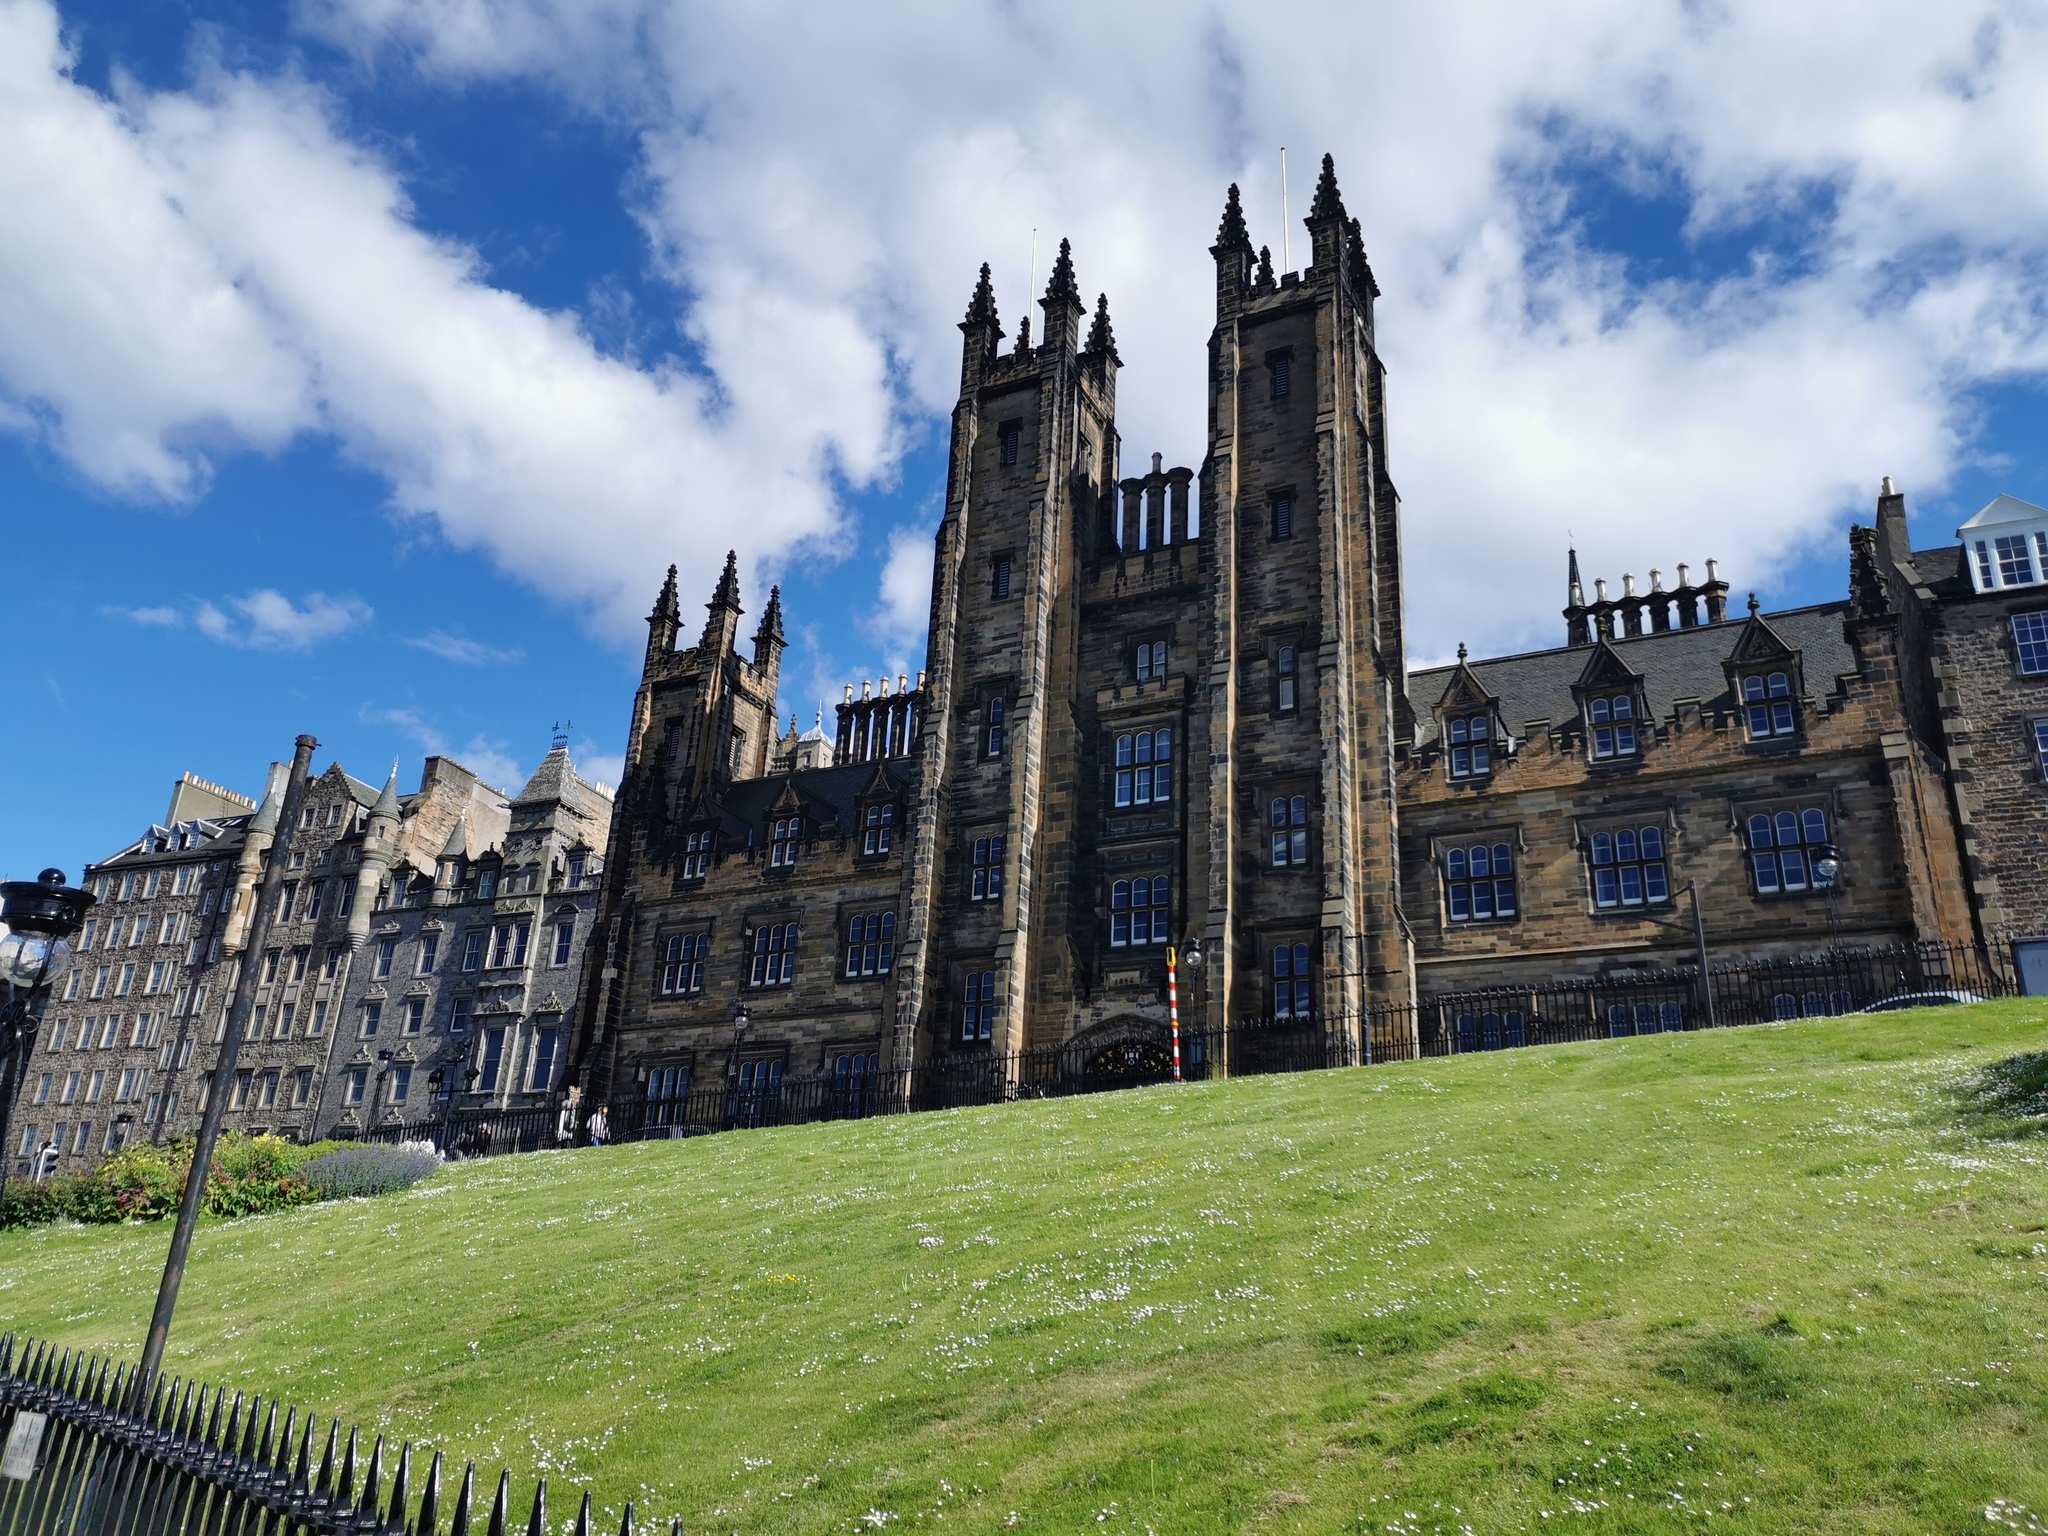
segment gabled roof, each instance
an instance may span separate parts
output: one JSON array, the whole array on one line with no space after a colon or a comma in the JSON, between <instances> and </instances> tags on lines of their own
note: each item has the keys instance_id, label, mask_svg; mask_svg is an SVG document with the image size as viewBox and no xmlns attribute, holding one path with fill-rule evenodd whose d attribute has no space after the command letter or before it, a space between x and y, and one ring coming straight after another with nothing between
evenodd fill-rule
<instances>
[{"instance_id":1,"label":"gabled roof","mask_svg":"<svg viewBox=\"0 0 2048 1536\"><path fill-rule=\"evenodd\" d=\"M557 746L550 751L511 803L515 806L529 806L559 802L580 813L587 813L605 808L598 803L610 798L576 773L567 748Z\"/></svg>"},{"instance_id":2,"label":"gabled roof","mask_svg":"<svg viewBox=\"0 0 2048 1536\"><path fill-rule=\"evenodd\" d=\"M1610 640L1604 637L1595 643L1577 683L1578 689L1587 690L1633 687L1642 680L1642 673L1621 657Z\"/></svg>"},{"instance_id":3,"label":"gabled roof","mask_svg":"<svg viewBox=\"0 0 2048 1536\"><path fill-rule=\"evenodd\" d=\"M1736 667L1789 659L1797 651L1753 608L1729 654L1729 665Z\"/></svg>"},{"instance_id":4,"label":"gabled roof","mask_svg":"<svg viewBox=\"0 0 2048 1536\"><path fill-rule=\"evenodd\" d=\"M806 804L807 811L822 821L830 820L849 833L856 825L860 801L870 796L877 778L899 793L910 783L910 760L881 760L877 761L797 771L768 778L733 782L725 791L722 804L723 823L727 832L765 825L786 788L793 788Z\"/></svg>"},{"instance_id":5,"label":"gabled roof","mask_svg":"<svg viewBox=\"0 0 2048 1536\"><path fill-rule=\"evenodd\" d=\"M1958 536L1999 526L2022 523L2048 522L2048 510L2002 493L1957 528Z\"/></svg>"},{"instance_id":6,"label":"gabled roof","mask_svg":"<svg viewBox=\"0 0 2048 1536\"><path fill-rule=\"evenodd\" d=\"M1465 648L1461 643L1458 664L1449 670L1448 681L1435 707L1438 711L1445 711L1494 705L1496 699L1467 664Z\"/></svg>"},{"instance_id":7,"label":"gabled roof","mask_svg":"<svg viewBox=\"0 0 2048 1536\"><path fill-rule=\"evenodd\" d=\"M1676 698L1697 698L1710 707L1733 707L1725 665L1741 632L1738 625L1724 622L1611 641L1615 654L1641 676L1645 706L1655 720L1671 715ZM1577 717L1573 688L1587 666L1586 646L1559 648L1467 663L1481 684L1498 697L1501 719L1514 735L1523 735L1526 721L1539 719L1559 723ZM1771 631L1802 654L1807 690L1826 692L1836 676L1856 672L1856 658L1843 630L1849 604L1839 601L1769 615ZM1420 701L1439 694L1456 664L1410 674L1410 696ZM1435 723L1426 716L1418 718L1418 744L1434 739Z\"/></svg>"}]
</instances>

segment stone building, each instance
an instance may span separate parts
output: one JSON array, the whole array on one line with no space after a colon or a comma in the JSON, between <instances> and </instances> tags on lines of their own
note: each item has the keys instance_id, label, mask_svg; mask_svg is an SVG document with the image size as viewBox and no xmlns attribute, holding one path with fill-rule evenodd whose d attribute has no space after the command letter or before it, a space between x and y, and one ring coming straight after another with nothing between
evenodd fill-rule
<instances>
[{"instance_id":1,"label":"stone building","mask_svg":"<svg viewBox=\"0 0 2048 1536\"><path fill-rule=\"evenodd\" d=\"M1851 535L1851 599L1800 609L1730 620L1719 576L1666 589L1657 570L1644 594L1625 576L1623 596L1586 603L1572 557L1565 647L1420 671L1408 679L1418 724L1400 768L1405 912L1416 936L1421 990L1516 985L1690 963L1694 947L1690 891L1723 958L1787 955L1829 947L1968 940L1974 930L1956 847L1939 737L1916 722L1902 664L1902 615L1880 573L1870 529ZM1813 867L1825 847L1837 857L1840 875L1829 887Z\"/></svg>"},{"instance_id":2,"label":"stone building","mask_svg":"<svg viewBox=\"0 0 2048 1536\"><path fill-rule=\"evenodd\" d=\"M427 758L418 792L400 796L394 770L381 793L333 764L310 783L288 840L278 899L262 953L250 958L251 1011L226 1114L227 1128L305 1139L428 1114L452 1097L462 1105L539 1103L559 1083L567 1049L563 1022L576 997L594 913L611 811L609 792L579 778L559 740L521 792L509 798L448 758ZM85 874L99 901L78 940L78 963L46 1011L18 1110L17 1167L61 1130L62 1169L81 1167L137 1136L160 1140L198 1128L248 941L257 888L278 835L284 768L274 764L262 805L190 778L179 781L167 820Z\"/></svg>"},{"instance_id":3,"label":"stone building","mask_svg":"<svg viewBox=\"0 0 2048 1536\"><path fill-rule=\"evenodd\" d=\"M781 644L780 597L772 592L749 660L736 653L740 592L730 557L696 645L681 651L674 569L651 617L645 672L634 704L601 921L604 961L588 968L578 1069L599 1096L721 1072L837 1072L842 1064L1160 1037L1166 948L1198 937L1210 958L1183 1011L1198 1022L1255 1013L1336 1015L1413 991L1411 944L1400 914L1396 742L1407 734L1397 499L1387 468L1384 372L1373 344L1375 281L1327 159L1309 216L1312 266L1280 276L1250 242L1234 188L1214 248L1217 308L1209 349L1209 447L1203 466L1124 476L1114 408L1119 358L1105 298L1090 317L1064 243L1041 301L1042 340L1025 318L1007 345L985 268L967 312L944 517L936 539L929 664L915 689L869 689L842 704L832 768L803 767L786 748L763 778ZM740 998L751 1020L742 1038L732 1022Z\"/></svg>"},{"instance_id":4,"label":"stone building","mask_svg":"<svg viewBox=\"0 0 2048 1536\"><path fill-rule=\"evenodd\" d=\"M1887 480L1879 504L1875 545L1896 609L1907 618L1907 677L1917 729L1944 746L1970 899L1984 933L2000 940L2048 936L2048 879L2044 879L2042 848L2048 845L2048 510L2002 494L1957 529L1958 544L1917 551L1909 549L1904 499Z\"/></svg>"}]
</instances>

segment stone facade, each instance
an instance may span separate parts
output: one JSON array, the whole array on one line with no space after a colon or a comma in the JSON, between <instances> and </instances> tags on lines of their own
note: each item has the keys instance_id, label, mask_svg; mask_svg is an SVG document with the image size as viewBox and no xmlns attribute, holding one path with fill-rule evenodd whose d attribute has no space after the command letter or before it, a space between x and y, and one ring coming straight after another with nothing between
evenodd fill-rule
<instances>
[{"instance_id":1,"label":"stone facade","mask_svg":"<svg viewBox=\"0 0 2048 1536\"><path fill-rule=\"evenodd\" d=\"M1183 1016L1202 1023L1275 1008L1334 1014L1413 994L1414 973L1398 881L1396 742L1406 728L1397 499L1385 464L1385 376L1373 344L1373 277L1327 161L1308 220L1314 264L1280 277L1250 244L1233 189L1215 247L1218 310L1209 350L1209 449L1204 465L1123 476L1114 414L1118 356L1105 299L1090 317L1064 244L1041 301L1042 340L1025 320L1007 345L985 271L968 309L943 521L936 536L929 661L915 688L848 690L831 768L815 768L783 737L769 779L747 766L773 713L781 614L773 593L750 660L737 654L738 582L729 559L697 645L680 651L674 569L651 616L646 670L635 702L601 923L604 961L588 970L578 1071L597 1097L717 1071L836 1071L842 1058L897 1067L939 1056L1163 1033L1167 947L1199 938L1211 961L1183 996ZM1290 858L1271 861L1275 802Z\"/></svg>"},{"instance_id":2,"label":"stone facade","mask_svg":"<svg viewBox=\"0 0 2048 1536\"><path fill-rule=\"evenodd\" d=\"M181 780L168 821L85 874L99 901L80 936L77 966L48 1007L17 1111L16 1167L63 1127L62 1169L86 1166L123 1141L193 1132L203 1112L238 974L256 989L225 1120L227 1128L307 1139L428 1113L451 1096L462 1105L539 1103L560 1081L568 1043L564 1024L577 994L594 918L611 810L609 793L578 778L559 744L516 797L509 798L448 758L428 758L417 793L399 796L395 771L381 794L334 764L311 782L288 838L278 904L261 954L246 955L256 890L278 835L284 771L276 766L260 807L214 787Z\"/></svg>"}]
</instances>

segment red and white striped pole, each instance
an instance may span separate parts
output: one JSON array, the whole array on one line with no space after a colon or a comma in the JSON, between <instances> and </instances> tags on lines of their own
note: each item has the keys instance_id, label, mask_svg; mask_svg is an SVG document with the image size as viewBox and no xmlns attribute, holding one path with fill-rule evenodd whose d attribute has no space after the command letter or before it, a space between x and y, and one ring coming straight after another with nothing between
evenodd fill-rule
<instances>
[{"instance_id":1,"label":"red and white striped pole","mask_svg":"<svg viewBox=\"0 0 2048 1536\"><path fill-rule=\"evenodd\" d=\"M1169 995L1169 1010L1173 1050L1173 1075L1176 1082L1183 1082L1180 1034L1177 997L1177 950L1170 945L1167 952Z\"/></svg>"}]
</instances>

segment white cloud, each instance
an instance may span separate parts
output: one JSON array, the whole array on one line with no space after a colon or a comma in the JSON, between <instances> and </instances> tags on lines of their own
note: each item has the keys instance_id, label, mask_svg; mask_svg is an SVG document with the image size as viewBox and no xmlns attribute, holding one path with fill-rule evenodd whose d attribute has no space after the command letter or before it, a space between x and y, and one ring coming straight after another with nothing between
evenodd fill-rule
<instances>
[{"instance_id":1,"label":"white cloud","mask_svg":"<svg viewBox=\"0 0 2048 1536\"><path fill-rule=\"evenodd\" d=\"M1072 236L1085 291L1108 290L1124 357L1120 423L1132 456L1201 462L1211 239L1225 181L1242 180L1257 239L1281 244L1274 145L1295 145L1293 215L1302 214L1320 149L1332 149L1385 290L1378 330L1391 367L1390 463L1401 487L1417 651L1555 640L1565 525L1576 530L1590 575L1717 555L1744 586L1867 507L1884 472L1924 493L1968 454L1967 390L2048 361L2038 280L2048 247L2048 33L2037 13L1996 0L1844 7L1582 0L1560 7L1289 5L814 8L487 0L304 0L303 24L369 59L451 82L526 74L638 134L647 170L644 219L710 377L602 357L570 315L546 314L487 284L473 253L421 233L392 171L336 130L325 102L299 82L216 73L189 92L106 101L65 78L47 4L0 0L0 295L0 413L32 421L91 475L122 488L190 495L211 450L324 428L393 484L396 505L630 636L666 552L713 560L734 532L751 564L846 547L831 480L887 481L911 415L942 416L957 385L958 313L985 257L1012 326L1023 308L1030 233ZM1768 213L1808 236L1801 251L1710 282L1654 281L1587 250L1566 193L1571 166L1588 159L1674 193L1695 239ZM920 626L910 558L894 541L875 626Z\"/></svg>"},{"instance_id":2,"label":"white cloud","mask_svg":"<svg viewBox=\"0 0 2048 1536\"><path fill-rule=\"evenodd\" d=\"M473 666L516 663L523 659L523 651L517 648L495 648L469 638L452 635L440 630L433 630L423 636L406 638L403 643L454 663Z\"/></svg>"},{"instance_id":3,"label":"white cloud","mask_svg":"<svg viewBox=\"0 0 2048 1536\"><path fill-rule=\"evenodd\" d=\"M884 648L890 667L900 671L924 664L923 642L929 622L933 572L933 533L929 528L899 527L890 530L887 556L879 583L879 603L868 619L866 630Z\"/></svg>"},{"instance_id":4,"label":"white cloud","mask_svg":"<svg viewBox=\"0 0 2048 1536\"><path fill-rule=\"evenodd\" d=\"M587 781L615 789L622 781L625 762L624 754L603 752L594 740L585 737L572 751L572 762L577 772Z\"/></svg>"},{"instance_id":5,"label":"white cloud","mask_svg":"<svg viewBox=\"0 0 2048 1536\"><path fill-rule=\"evenodd\" d=\"M172 606L105 609L108 614L151 627L177 628L189 624L207 639L243 648L265 650L306 650L370 621L374 611L359 599L309 592L297 603L273 589L261 588L239 597L196 601L189 609Z\"/></svg>"}]
</instances>

